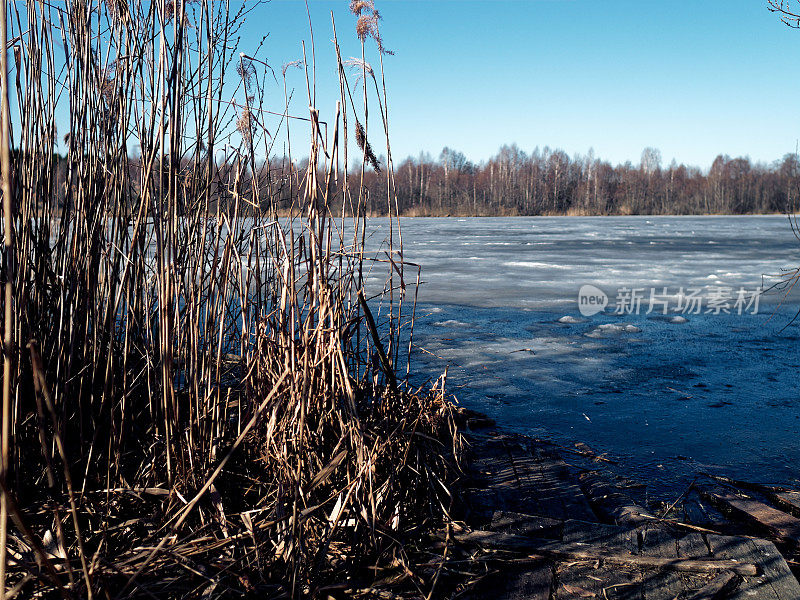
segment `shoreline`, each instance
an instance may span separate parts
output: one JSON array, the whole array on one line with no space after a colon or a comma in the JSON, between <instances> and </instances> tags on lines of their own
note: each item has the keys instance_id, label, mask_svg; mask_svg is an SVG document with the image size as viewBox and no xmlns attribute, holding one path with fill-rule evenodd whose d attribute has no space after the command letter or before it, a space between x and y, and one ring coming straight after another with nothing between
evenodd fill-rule
<instances>
[{"instance_id":1,"label":"shoreline","mask_svg":"<svg viewBox=\"0 0 800 600\"><path fill-rule=\"evenodd\" d=\"M590 213L586 214L566 213L518 214L414 214L402 213L398 215L392 214L391 218L410 219L457 219L478 218L495 219L518 218L648 218L681 217L691 218L710 217L781 217L788 218L792 213L778 212L758 213L680 213L656 214L638 213L634 214L626 213L612 213L604 214ZM303 215L283 210L276 210L278 218L301 218ZM367 212L366 219L388 219L390 215L383 213L371 213ZM354 218L352 214L345 214L346 219ZM334 208L330 212L337 214L341 213Z\"/></svg>"},{"instance_id":2,"label":"shoreline","mask_svg":"<svg viewBox=\"0 0 800 600\"><path fill-rule=\"evenodd\" d=\"M657 600L663 598L800 598L799 570L800 530L791 530L797 518L790 513L765 504L753 489L749 496L729 480L705 481L692 486L667 507L640 505L641 488L623 488L606 467L610 461L584 446L574 450L504 430L483 414L459 408L469 449L467 453L469 479L464 490L463 527L455 526L448 536L456 547L496 557L500 552L504 565L486 573L466 598L503 598L632 597ZM712 595L707 588L717 586L722 579L724 585ZM783 520L777 529L775 519Z\"/></svg>"}]
</instances>

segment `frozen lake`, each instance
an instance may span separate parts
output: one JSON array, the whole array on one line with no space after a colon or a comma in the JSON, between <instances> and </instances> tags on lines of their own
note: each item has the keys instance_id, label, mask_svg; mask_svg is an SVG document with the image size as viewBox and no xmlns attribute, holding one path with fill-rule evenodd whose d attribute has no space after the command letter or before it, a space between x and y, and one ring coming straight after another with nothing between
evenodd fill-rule
<instances>
[{"instance_id":1,"label":"frozen lake","mask_svg":"<svg viewBox=\"0 0 800 600\"><path fill-rule=\"evenodd\" d=\"M797 293L785 298L776 289L753 302L753 292L776 282L783 269L800 266L800 245L785 217L548 217L402 219L405 259L422 264L423 281L414 339L421 350L415 356L415 381L436 376L447 367L449 387L463 405L485 412L504 427L570 445L580 440L618 460L632 477L656 481L663 491L682 489L696 471L705 471L765 482L796 484L800 475L800 328L790 322L800 306ZM607 309L588 318L579 311L578 290L589 283L609 296ZM651 293L655 302L649 315Z\"/></svg>"}]
</instances>

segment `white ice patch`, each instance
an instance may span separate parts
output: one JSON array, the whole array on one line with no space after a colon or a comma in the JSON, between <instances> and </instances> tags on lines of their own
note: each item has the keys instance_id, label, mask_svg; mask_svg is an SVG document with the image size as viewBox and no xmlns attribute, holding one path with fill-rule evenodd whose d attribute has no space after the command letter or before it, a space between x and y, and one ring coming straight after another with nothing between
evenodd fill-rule
<instances>
[{"instance_id":1,"label":"white ice patch","mask_svg":"<svg viewBox=\"0 0 800 600\"><path fill-rule=\"evenodd\" d=\"M587 320L573 316L567 315L558 319L558 323L572 324L576 324L585 322Z\"/></svg>"},{"instance_id":2,"label":"white ice patch","mask_svg":"<svg viewBox=\"0 0 800 600\"><path fill-rule=\"evenodd\" d=\"M570 269L573 267L569 265L561 265L549 263L539 262L517 261L511 261L509 262L505 262L503 266L516 267L528 268L551 269Z\"/></svg>"},{"instance_id":3,"label":"white ice patch","mask_svg":"<svg viewBox=\"0 0 800 600\"><path fill-rule=\"evenodd\" d=\"M588 337L595 338L616 337L624 333L640 333L642 330L635 325L623 323L617 324L604 324L599 326L585 335Z\"/></svg>"}]
</instances>

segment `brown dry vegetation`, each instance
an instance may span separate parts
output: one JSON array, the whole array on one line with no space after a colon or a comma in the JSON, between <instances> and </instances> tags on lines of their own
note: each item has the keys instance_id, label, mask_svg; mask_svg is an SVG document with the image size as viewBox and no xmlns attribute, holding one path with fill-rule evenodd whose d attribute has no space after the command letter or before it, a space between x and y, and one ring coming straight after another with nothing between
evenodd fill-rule
<instances>
[{"instance_id":1,"label":"brown dry vegetation","mask_svg":"<svg viewBox=\"0 0 800 600\"><path fill-rule=\"evenodd\" d=\"M11 597L302 597L370 587L376 579L403 581L413 595L427 595L429 584L408 568L413 546L446 518L452 500L447 489L458 470L459 443L442 379L429 391L410 390L401 374L407 363L417 270L404 263L393 201L385 206L391 225L384 254L372 260L364 254L367 200L363 186L348 182L347 138L358 138L368 161L371 141L387 133L382 67L374 74L361 54L361 77L376 82L355 102L333 28L341 98L324 127L315 106L312 65L302 61L310 110L307 116L288 115L288 108L264 105L264 78L274 76L265 62L238 54L236 39L248 12L209 2L108 0L102 3L8 5L10 134L11 160L4 170L7 259L1 277L7 283L0 533L0 577ZM288 123L309 127L308 167L297 171L289 154L276 169L256 167L256 155L270 157L276 140L288 138ZM361 43L384 53L372 2L357 5ZM262 117L269 109L281 116L279 131L266 132ZM69 146L60 172L54 142L62 135ZM364 285L369 272L383 278L373 298ZM56 132L59 110L69 114L69 131ZM370 129L368 107L382 118ZM332 214L331 206L347 207L348 217ZM391 163L383 184L392 190ZM279 218L290 204L294 218ZM213 159L225 148L224 163Z\"/></svg>"}]
</instances>

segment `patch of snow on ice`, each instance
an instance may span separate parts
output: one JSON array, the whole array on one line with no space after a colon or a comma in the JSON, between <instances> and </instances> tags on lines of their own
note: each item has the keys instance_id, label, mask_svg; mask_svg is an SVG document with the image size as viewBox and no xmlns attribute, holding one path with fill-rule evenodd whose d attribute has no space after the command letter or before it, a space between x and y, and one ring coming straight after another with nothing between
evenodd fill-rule
<instances>
[{"instance_id":1,"label":"patch of snow on ice","mask_svg":"<svg viewBox=\"0 0 800 600\"><path fill-rule=\"evenodd\" d=\"M640 333L642 330L638 327L634 325L625 323L620 323L618 324L603 324L586 334L587 337L595 338L599 338L617 336L623 333Z\"/></svg>"},{"instance_id":2,"label":"patch of snow on ice","mask_svg":"<svg viewBox=\"0 0 800 600\"><path fill-rule=\"evenodd\" d=\"M572 267L568 265L562 265L539 262L517 261L504 262L504 266L514 267L533 268L560 269L571 269Z\"/></svg>"},{"instance_id":3,"label":"patch of snow on ice","mask_svg":"<svg viewBox=\"0 0 800 600\"><path fill-rule=\"evenodd\" d=\"M587 320L574 316L569 315L560 317L558 320L559 323L572 324L576 324L585 322Z\"/></svg>"}]
</instances>

